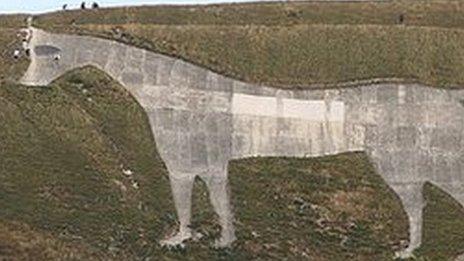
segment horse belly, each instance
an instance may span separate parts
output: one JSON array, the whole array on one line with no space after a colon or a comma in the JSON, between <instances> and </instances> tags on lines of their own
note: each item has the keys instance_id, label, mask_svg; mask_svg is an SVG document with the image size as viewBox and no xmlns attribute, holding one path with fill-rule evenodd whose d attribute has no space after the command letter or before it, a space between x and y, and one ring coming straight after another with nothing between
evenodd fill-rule
<instances>
[{"instance_id":1,"label":"horse belly","mask_svg":"<svg viewBox=\"0 0 464 261\"><path fill-rule=\"evenodd\" d=\"M336 154L347 151L360 149L353 140L354 135L348 136L347 132L352 133L354 126L346 123L345 118L345 104L341 101L309 100L290 99L239 94L234 94L232 105L233 120L232 151L233 158L238 158L260 156L278 156L311 157Z\"/></svg>"}]
</instances>

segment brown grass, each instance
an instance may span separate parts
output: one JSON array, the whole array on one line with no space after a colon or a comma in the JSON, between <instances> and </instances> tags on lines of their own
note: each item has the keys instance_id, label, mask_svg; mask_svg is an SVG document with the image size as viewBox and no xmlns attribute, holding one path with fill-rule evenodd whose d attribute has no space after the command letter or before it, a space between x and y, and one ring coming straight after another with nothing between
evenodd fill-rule
<instances>
[{"instance_id":1,"label":"brown grass","mask_svg":"<svg viewBox=\"0 0 464 261\"><path fill-rule=\"evenodd\" d=\"M228 76L250 82L285 88L330 87L338 83L364 81L375 79L398 79L398 81L419 82L438 87L455 87L464 85L464 75L460 72L464 71L464 32L460 29L446 29L434 27L419 27L364 25L311 25L279 26L238 26L194 25L176 26L130 24L118 27L126 34L120 41L147 49L184 59ZM84 25L73 31L108 38L113 38L111 25Z\"/></svg>"},{"instance_id":2,"label":"brown grass","mask_svg":"<svg viewBox=\"0 0 464 261\"><path fill-rule=\"evenodd\" d=\"M301 2L222 4L198 6L154 6L115 8L109 8L97 10L79 10L63 12L58 12L42 15L37 18L37 24L44 27L92 24L101 24L122 25L131 23L165 25L251 25L282 26L301 24L365 24L394 25L399 23L399 17L402 13L404 17L403 25L411 25L448 27L462 27L464 23L464 3L460 1L393 1L391 2L360 2L356 3L312 2Z\"/></svg>"},{"instance_id":3,"label":"brown grass","mask_svg":"<svg viewBox=\"0 0 464 261\"><path fill-rule=\"evenodd\" d=\"M0 219L0 260L97 260L108 259L100 252L98 252L85 244L73 242L72 244L59 239L55 236L43 231L38 232L33 228L23 223L15 222L7 222Z\"/></svg>"},{"instance_id":4,"label":"brown grass","mask_svg":"<svg viewBox=\"0 0 464 261\"><path fill-rule=\"evenodd\" d=\"M4 28L0 27L0 83L7 81L13 81L18 80L26 69L28 64L28 60L26 57L22 57L18 60L13 59L13 53L15 49L20 48L20 40L17 36L18 28L15 27L11 28Z\"/></svg>"},{"instance_id":5,"label":"brown grass","mask_svg":"<svg viewBox=\"0 0 464 261\"><path fill-rule=\"evenodd\" d=\"M464 85L462 73L464 12L464 3L460 1L395 1L391 2L361 2L353 3L305 2L228 4L199 6L165 6L112 8L96 10L57 12L36 17L35 25L52 31L86 34L114 39L154 51L181 58L226 75L249 82L285 88L332 87L344 83L355 85L372 82L419 82L438 87L451 87ZM124 30L123 37L115 37L111 31L117 27Z\"/></svg>"}]
</instances>

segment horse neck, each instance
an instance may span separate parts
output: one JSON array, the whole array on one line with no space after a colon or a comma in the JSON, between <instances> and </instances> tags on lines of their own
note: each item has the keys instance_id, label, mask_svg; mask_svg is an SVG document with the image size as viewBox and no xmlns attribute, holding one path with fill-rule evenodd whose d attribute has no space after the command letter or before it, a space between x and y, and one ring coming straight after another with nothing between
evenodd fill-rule
<instances>
[{"instance_id":1,"label":"horse neck","mask_svg":"<svg viewBox=\"0 0 464 261\"><path fill-rule=\"evenodd\" d=\"M144 84L144 80L146 72L145 67L145 59L147 51L120 43L113 41L106 40L90 37L75 37L77 41L74 61L71 65L71 69L89 66L95 67L104 72L112 78L117 81L128 91L135 97L137 98L139 92L142 88Z\"/></svg>"},{"instance_id":2,"label":"horse neck","mask_svg":"<svg viewBox=\"0 0 464 261\"><path fill-rule=\"evenodd\" d=\"M103 71L121 84L144 108L150 105L153 101L149 98L162 87L168 86L174 88L176 86L170 86L171 79L171 71L176 59L138 48L117 42L92 38L85 38L95 42L90 44L100 51L93 55L86 55L85 64L93 66Z\"/></svg>"}]
</instances>

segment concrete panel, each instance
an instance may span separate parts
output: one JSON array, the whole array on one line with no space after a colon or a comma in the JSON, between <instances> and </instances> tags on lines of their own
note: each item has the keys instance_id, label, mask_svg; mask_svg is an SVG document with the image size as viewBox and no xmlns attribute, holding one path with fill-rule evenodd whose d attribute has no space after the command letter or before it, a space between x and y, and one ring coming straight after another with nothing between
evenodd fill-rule
<instances>
[{"instance_id":1,"label":"concrete panel","mask_svg":"<svg viewBox=\"0 0 464 261\"><path fill-rule=\"evenodd\" d=\"M125 68L125 60L126 52L128 48L125 46L118 43L113 43L108 46L109 50L109 54L108 61L104 69L110 76L117 80L120 80L120 77Z\"/></svg>"},{"instance_id":2,"label":"concrete panel","mask_svg":"<svg viewBox=\"0 0 464 261\"><path fill-rule=\"evenodd\" d=\"M190 64L181 60L174 61L174 63L171 70L169 82L170 86L174 88L183 88L202 89L206 89L206 81L207 71L201 68Z\"/></svg>"},{"instance_id":3,"label":"concrete panel","mask_svg":"<svg viewBox=\"0 0 464 261\"><path fill-rule=\"evenodd\" d=\"M125 62L125 66L127 71L132 72L136 72L143 73L143 67L145 59L146 51L142 49L134 48L129 48L126 53Z\"/></svg>"},{"instance_id":4,"label":"concrete panel","mask_svg":"<svg viewBox=\"0 0 464 261\"><path fill-rule=\"evenodd\" d=\"M206 135L203 133L193 133L195 134L191 134L190 139L191 137L190 146L190 157L192 161L192 166L197 167L203 168L207 168L208 162Z\"/></svg>"},{"instance_id":5,"label":"concrete panel","mask_svg":"<svg viewBox=\"0 0 464 261\"><path fill-rule=\"evenodd\" d=\"M124 85L140 88L143 86L144 80L143 81L144 77L143 74L141 72L127 71L123 71L121 75L121 81Z\"/></svg>"},{"instance_id":6,"label":"concrete panel","mask_svg":"<svg viewBox=\"0 0 464 261\"><path fill-rule=\"evenodd\" d=\"M454 152L454 153L462 151L462 129L444 128L433 128L431 133L430 142L430 148L436 150L447 152Z\"/></svg>"},{"instance_id":7,"label":"concrete panel","mask_svg":"<svg viewBox=\"0 0 464 261\"><path fill-rule=\"evenodd\" d=\"M231 95L232 94L233 82L235 82L231 79L218 74L210 71L207 71L205 88L208 90L225 92Z\"/></svg>"}]
</instances>

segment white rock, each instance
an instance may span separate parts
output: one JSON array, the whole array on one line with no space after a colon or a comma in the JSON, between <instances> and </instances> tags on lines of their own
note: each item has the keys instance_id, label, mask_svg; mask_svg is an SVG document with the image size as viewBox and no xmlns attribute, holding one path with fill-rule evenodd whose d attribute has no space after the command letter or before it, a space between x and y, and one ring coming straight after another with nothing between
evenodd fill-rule
<instances>
[{"instance_id":1,"label":"white rock","mask_svg":"<svg viewBox=\"0 0 464 261\"><path fill-rule=\"evenodd\" d=\"M123 174L126 176L132 176L133 175L133 171L129 169L123 169Z\"/></svg>"},{"instance_id":2,"label":"white rock","mask_svg":"<svg viewBox=\"0 0 464 261\"><path fill-rule=\"evenodd\" d=\"M16 51L15 49L13 55L15 59L19 58L20 54L20 51L16 49Z\"/></svg>"},{"instance_id":3,"label":"white rock","mask_svg":"<svg viewBox=\"0 0 464 261\"><path fill-rule=\"evenodd\" d=\"M132 181L132 186L134 189L138 189L139 187L139 186L138 182L134 181Z\"/></svg>"}]
</instances>

